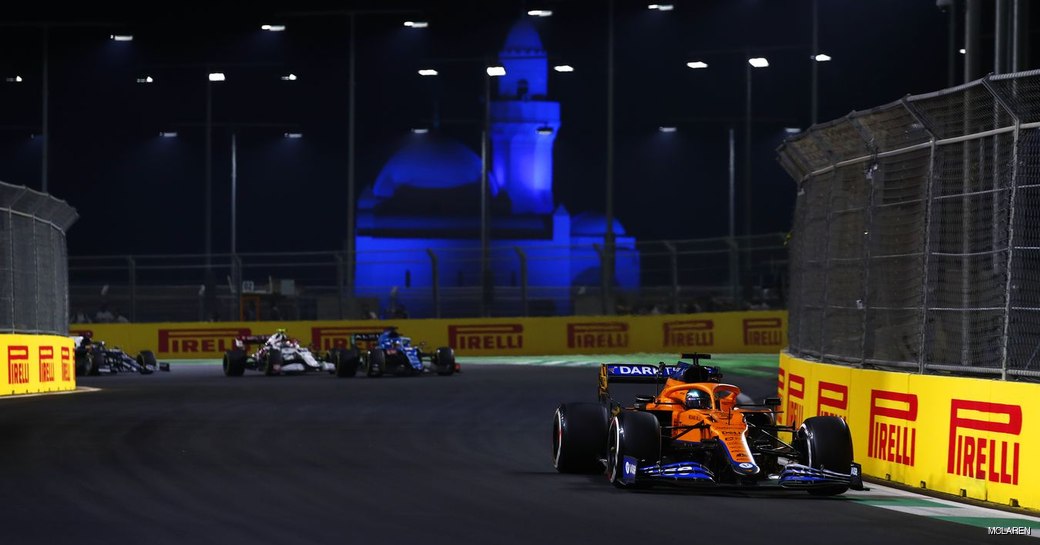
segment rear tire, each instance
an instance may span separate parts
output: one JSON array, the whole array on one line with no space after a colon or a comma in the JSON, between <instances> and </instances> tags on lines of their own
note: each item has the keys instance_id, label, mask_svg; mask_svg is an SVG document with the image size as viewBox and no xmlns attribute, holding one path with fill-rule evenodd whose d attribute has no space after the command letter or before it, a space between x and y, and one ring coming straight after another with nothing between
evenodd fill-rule
<instances>
[{"instance_id":1,"label":"rear tire","mask_svg":"<svg viewBox=\"0 0 1040 545\"><path fill-rule=\"evenodd\" d=\"M378 377L382 376L385 368L386 361L386 356L384 351L380 349L373 349L369 351L368 355L367 376L372 377Z\"/></svg>"},{"instance_id":2,"label":"rear tire","mask_svg":"<svg viewBox=\"0 0 1040 545\"><path fill-rule=\"evenodd\" d=\"M844 474L850 474L853 457L853 450L851 434L846 421L840 417L828 416L809 417L803 422L797 433L796 444L803 449L806 465L816 469L824 469ZM841 494L848 490L849 485L837 485L824 487L807 489L811 495L826 496Z\"/></svg>"},{"instance_id":3,"label":"rear tire","mask_svg":"<svg viewBox=\"0 0 1040 545\"><path fill-rule=\"evenodd\" d=\"M225 376L233 377L234 376L242 376L245 369L246 355L244 351L240 350L233 350L225 352L223 360L223 369Z\"/></svg>"},{"instance_id":4,"label":"rear tire","mask_svg":"<svg viewBox=\"0 0 1040 545\"><path fill-rule=\"evenodd\" d=\"M623 411L612 419L607 435L607 479L616 487L629 489L646 487L645 483L623 483L625 457L629 456L637 459L637 466L641 463L656 463L661 457L661 434L660 423L653 414L639 411Z\"/></svg>"},{"instance_id":5,"label":"rear tire","mask_svg":"<svg viewBox=\"0 0 1040 545\"><path fill-rule=\"evenodd\" d=\"M349 349L335 348L330 351L331 358L335 366L336 376L341 378L354 377L357 371L359 363L359 357L356 349Z\"/></svg>"},{"instance_id":6,"label":"rear tire","mask_svg":"<svg viewBox=\"0 0 1040 545\"><path fill-rule=\"evenodd\" d=\"M94 360L94 354L88 349L83 349L77 348L75 351L75 366L76 376L89 376L98 374L97 365Z\"/></svg>"},{"instance_id":7,"label":"rear tire","mask_svg":"<svg viewBox=\"0 0 1040 545\"><path fill-rule=\"evenodd\" d=\"M435 357L435 365L437 374L443 376L451 376L456 370L455 356L453 349L449 347L441 347L436 350Z\"/></svg>"},{"instance_id":8,"label":"rear tire","mask_svg":"<svg viewBox=\"0 0 1040 545\"><path fill-rule=\"evenodd\" d=\"M586 402L562 403L555 411L552 431L553 465L559 473L600 473L604 470L601 461L605 456L606 438L608 422L608 414L607 407L599 403Z\"/></svg>"}]
</instances>

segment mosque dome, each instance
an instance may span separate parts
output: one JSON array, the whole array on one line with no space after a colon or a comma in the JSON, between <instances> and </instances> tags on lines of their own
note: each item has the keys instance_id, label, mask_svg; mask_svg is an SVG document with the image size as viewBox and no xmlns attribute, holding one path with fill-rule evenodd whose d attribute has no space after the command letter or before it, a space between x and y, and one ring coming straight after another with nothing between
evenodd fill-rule
<instances>
[{"instance_id":1,"label":"mosque dome","mask_svg":"<svg viewBox=\"0 0 1040 545\"><path fill-rule=\"evenodd\" d=\"M480 156L457 140L432 134L427 134L413 140L398 151L389 159L380 172L373 186L373 196L377 198L391 198L402 188L427 189L449 189L471 184L480 184L482 168ZM491 186L494 194L496 187L492 182Z\"/></svg>"},{"instance_id":2,"label":"mosque dome","mask_svg":"<svg viewBox=\"0 0 1040 545\"><path fill-rule=\"evenodd\" d=\"M502 57L507 57L535 55L544 56L545 53L538 33L533 24L526 19L522 19L513 25L501 51Z\"/></svg>"}]
</instances>

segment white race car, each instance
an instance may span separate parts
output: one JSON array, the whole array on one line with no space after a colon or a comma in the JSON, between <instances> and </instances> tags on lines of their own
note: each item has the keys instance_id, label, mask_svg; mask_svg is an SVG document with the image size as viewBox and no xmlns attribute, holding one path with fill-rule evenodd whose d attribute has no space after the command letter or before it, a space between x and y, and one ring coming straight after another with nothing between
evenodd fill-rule
<instances>
[{"instance_id":1,"label":"white race car","mask_svg":"<svg viewBox=\"0 0 1040 545\"><path fill-rule=\"evenodd\" d=\"M258 335L238 336L235 341L235 348L226 352L223 358L223 371L226 376L242 376L246 368L259 371L266 375L295 374L319 371L333 373L341 377L354 376L357 369L357 363L354 359L345 357L343 349L334 348L322 356L318 356L306 347L300 345L299 341L288 336L284 329L280 329L271 335ZM255 346L255 350L250 353L250 349Z\"/></svg>"}]
</instances>

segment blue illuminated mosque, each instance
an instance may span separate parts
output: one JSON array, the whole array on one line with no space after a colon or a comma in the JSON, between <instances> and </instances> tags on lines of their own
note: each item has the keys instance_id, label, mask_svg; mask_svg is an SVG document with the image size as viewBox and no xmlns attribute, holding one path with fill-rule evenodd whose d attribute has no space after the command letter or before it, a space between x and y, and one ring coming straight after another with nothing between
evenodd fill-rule
<instances>
[{"instance_id":1,"label":"blue illuminated mosque","mask_svg":"<svg viewBox=\"0 0 1040 545\"><path fill-rule=\"evenodd\" d=\"M561 124L561 103L550 100L548 90L548 58L535 27L525 19L513 26L498 57L507 74L497 78L490 106L489 195L489 249L495 309L517 316L521 311L518 295L525 271L531 314L571 313L576 296L600 286L601 262L595 245L603 246L606 220L602 213L571 214L553 198L553 146ZM379 297L381 308L387 308L394 287L396 301L404 305L412 317L431 317L434 313L430 299L433 277L431 251L436 257L442 315L452 316L450 300L453 289L480 290L480 195L482 164L479 152L433 131L414 138L387 161L373 184L365 188L357 203L357 258L355 288L357 295ZM634 240L615 219L613 226L617 244L616 285L623 289L639 286L639 259ZM587 179L579 181L596 193L603 184Z\"/></svg>"}]
</instances>

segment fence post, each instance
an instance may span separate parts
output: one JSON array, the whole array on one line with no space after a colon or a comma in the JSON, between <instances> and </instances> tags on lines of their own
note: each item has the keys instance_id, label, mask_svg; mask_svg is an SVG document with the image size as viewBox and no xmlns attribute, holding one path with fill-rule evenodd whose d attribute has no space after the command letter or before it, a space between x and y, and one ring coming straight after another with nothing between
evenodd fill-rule
<instances>
[{"instance_id":1,"label":"fence post","mask_svg":"<svg viewBox=\"0 0 1040 545\"><path fill-rule=\"evenodd\" d=\"M934 188L936 153L937 148L935 131L931 129L909 100L904 97L901 102L908 112L931 136L929 156L929 166L925 194L925 219L922 255L923 260L921 317L919 333L920 337L918 370L919 374L924 374L926 363L926 352L928 348L928 318L929 300L928 296L930 264L930 251L933 208L932 204Z\"/></svg>"},{"instance_id":2,"label":"fence post","mask_svg":"<svg viewBox=\"0 0 1040 545\"><path fill-rule=\"evenodd\" d=\"M231 307L228 315L230 320L236 321L242 319L242 259L237 253L232 255L231 263L232 269L231 274L232 280L230 289L231 293Z\"/></svg>"},{"instance_id":3,"label":"fence post","mask_svg":"<svg viewBox=\"0 0 1040 545\"><path fill-rule=\"evenodd\" d=\"M426 251L431 260L431 284L434 313L434 318L440 318L439 284L439 278L438 257L432 248L427 248Z\"/></svg>"},{"instance_id":4,"label":"fence post","mask_svg":"<svg viewBox=\"0 0 1040 545\"><path fill-rule=\"evenodd\" d=\"M127 256L129 288L129 321L136 322L136 263L133 256Z\"/></svg>"},{"instance_id":5,"label":"fence post","mask_svg":"<svg viewBox=\"0 0 1040 545\"><path fill-rule=\"evenodd\" d=\"M338 317L340 320L344 319L344 300L345 268L344 257L342 253L336 252L334 255L336 262L336 289L337 299Z\"/></svg>"},{"instance_id":6,"label":"fence post","mask_svg":"<svg viewBox=\"0 0 1040 545\"><path fill-rule=\"evenodd\" d=\"M600 299L601 297L601 311L603 315L608 315L608 308L609 304L608 299L608 290L604 288L606 281L601 278ZM606 253L602 247L597 243L593 243L592 246L599 256L601 263L601 271L606 272Z\"/></svg>"},{"instance_id":7,"label":"fence post","mask_svg":"<svg viewBox=\"0 0 1040 545\"><path fill-rule=\"evenodd\" d=\"M520 277L521 299L521 316L526 317L528 316L528 272L526 255L520 246L514 246L514 250L518 256L520 264Z\"/></svg>"},{"instance_id":8,"label":"fence post","mask_svg":"<svg viewBox=\"0 0 1040 545\"><path fill-rule=\"evenodd\" d=\"M671 265L670 270L671 284L672 314L679 314L679 305L678 301L679 295L678 265L677 260L677 250L675 245L670 241L663 241L663 244L669 252Z\"/></svg>"},{"instance_id":9,"label":"fence post","mask_svg":"<svg viewBox=\"0 0 1040 545\"><path fill-rule=\"evenodd\" d=\"M1008 350L1009 332L1012 308L1012 286L1014 281L1012 268L1015 245L1015 237L1016 201L1019 169L1020 170L1018 154L1021 124L1021 116L1017 114L1006 99L991 85L990 78L985 78L982 83L992 93L996 100L1015 120L1013 138L1012 157L1011 161L1012 167L1008 201L1009 210L1008 217L1008 240L1007 244L1008 252L1005 268L1005 307L1002 333L1001 338L1001 380L1007 380L1008 372ZM994 230L998 226L994 220Z\"/></svg>"}]
</instances>

